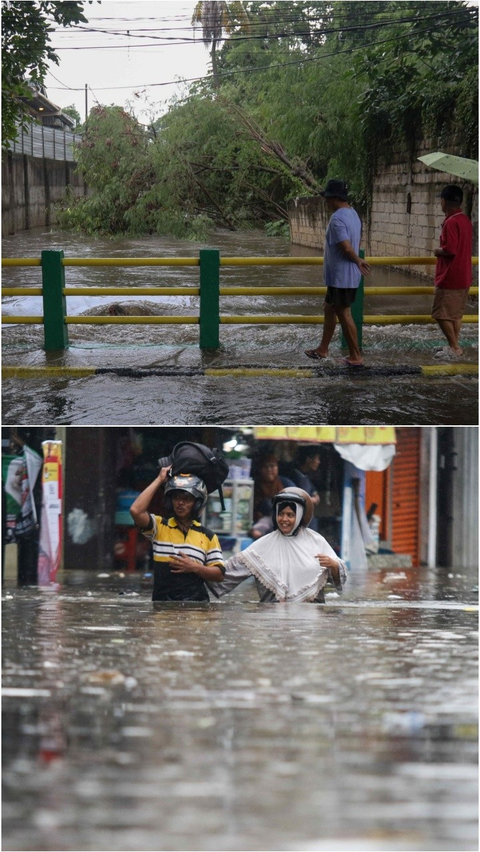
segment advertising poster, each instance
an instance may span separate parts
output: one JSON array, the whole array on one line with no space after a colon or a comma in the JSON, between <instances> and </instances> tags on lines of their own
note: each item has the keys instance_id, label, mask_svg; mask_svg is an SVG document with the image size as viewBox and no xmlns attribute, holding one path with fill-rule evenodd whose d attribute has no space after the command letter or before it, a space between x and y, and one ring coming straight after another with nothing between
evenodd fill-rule
<instances>
[{"instance_id":1,"label":"advertising poster","mask_svg":"<svg viewBox=\"0 0 480 852\"><path fill-rule=\"evenodd\" d=\"M19 538L32 532L38 523L36 508L32 493L42 465L42 460L41 456L25 444L21 455L2 455L2 477L4 485L6 501L6 516L7 540L12 543Z\"/></svg>"},{"instance_id":2,"label":"advertising poster","mask_svg":"<svg viewBox=\"0 0 480 852\"><path fill-rule=\"evenodd\" d=\"M62 443L58 441L44 441L42 445L44 457L42 480L42 506L38 566L38 585L43 586L50 586L56 583L56 577L61 558L62 534Z\"/></svg>"}]
</instances>

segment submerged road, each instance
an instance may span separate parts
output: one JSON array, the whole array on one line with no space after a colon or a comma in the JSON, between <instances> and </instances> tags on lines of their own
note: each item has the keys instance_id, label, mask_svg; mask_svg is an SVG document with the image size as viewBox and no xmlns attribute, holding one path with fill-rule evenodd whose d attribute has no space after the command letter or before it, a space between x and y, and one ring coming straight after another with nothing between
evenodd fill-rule
<instances>
[{"instance_id":1,"label":"submerged road","mask_svg":"<svg viewBox=\"0 0 480 852\"><path fill-rule=\"evenodd\" d=\"M233 594L213 604L151 604L148 577L92 572L66 574L57 593L7 584L3 592L4 716L3 850L329 850L472 850L477 848L477 579L464 571L405 571L370 572L363 581L350 577L343 597L330 593L325 604L259 605L253 585L244 584Z\"/></svg>"},{"instance_id":2,"label":"submerged road","mask_svg":"<svg viewBox=\"0 0 480 852\"><path fill-rule=\"evenodd\" d=\"M133 317L116 315L117 311L134 312L152 320L163 314L181 320L198 314L197 296L123 297L119 305L109 296L86 296L89 287L127 286L141 289L147 286L199 286L197 267L67 267L66 283L80 294L67 296L67 314L85 319L112 310L114 325L69 324L69 349L45 353L41 325L7 324L3 330L2 346L4 423L127 425L140 422L146 425L233 423L263 424L398 425L474 425L478 424L478 324L464 324L461 341L464 352L460 364L442 363L435 358L435 351L446 342L435 324L369 325L364 328L363 345L366 368L362 374L345 366L338 332L331 346L331 360L323 364L307 358L303 351L319 344L323 298L317 295L222 296L221 316L256 315L267 319L300 315L309 321L305 324L221 324L219 350L212 352L199 350L199 326L191 324L145 325L122 324ZM66 257L197 257L201 245L161 237L108 239L38 229L4 238L5 257L39 257L42 249L64 249ZM316 266L222 267L221 280L224 285L275 287L315 287L321 283L321 268ZM217 232L211 237L223 256L303 256L313 251L295 247L280 238L267 238L263 232ZM365 311L367 315L430 314L432 296L366 296ZM408 287L427 283L398 269L376 267L369 280L369 286ZM2 311L12 317L42 315L41 296L5 296ZM39 267L4 268L4 286L35 288L41 281ZM467 313L478 313L478 299L473 296Z\"/></svg>"}]
</instances>

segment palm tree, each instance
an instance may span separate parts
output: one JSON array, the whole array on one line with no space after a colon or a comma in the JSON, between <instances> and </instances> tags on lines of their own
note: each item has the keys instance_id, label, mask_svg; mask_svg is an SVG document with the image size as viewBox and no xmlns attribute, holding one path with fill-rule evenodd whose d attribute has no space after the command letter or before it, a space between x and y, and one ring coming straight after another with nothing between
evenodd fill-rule
<instances>
[{"instance_id":1,"label":"palm tree","mask_svg":"<svg viewBox=\"0 0 480 852\"><path fill-rule=\"evenodd\" d=\"M242 30L249 30L249 20L244 2L204 2L200 0L195 7L192 19L193 26L199 23L202 25L202 37L207 49L211 47L210 53L212 62L212 69L215 89L219 86L217 58L217 44L221 39L224 31L230 34L234 26L240 19L240 26Z\"/></svg>"}]
</instances>

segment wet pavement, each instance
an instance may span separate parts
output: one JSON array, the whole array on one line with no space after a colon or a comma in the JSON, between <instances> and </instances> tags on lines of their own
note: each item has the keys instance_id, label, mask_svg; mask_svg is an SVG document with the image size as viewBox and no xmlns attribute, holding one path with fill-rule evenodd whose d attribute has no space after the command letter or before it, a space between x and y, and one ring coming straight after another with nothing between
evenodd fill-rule
<instances>
[{"instance_id":1,"label":"wet pavement","mask_svg":"<svg viewBox=\"0 0 480 852\"><path fill-rule=\"evenodd\" d=\"M3 592L4 720L3 850L458 850L477 849L477 580L475 574L453 569L369 571L367 578L351 576L343 597L327 592L327 604L258 604L254 587L246 583L220 602L209 604L151 604L149 579L136 575L67 572L56 593L6 582Z\"/></svg>"}]
</instances>

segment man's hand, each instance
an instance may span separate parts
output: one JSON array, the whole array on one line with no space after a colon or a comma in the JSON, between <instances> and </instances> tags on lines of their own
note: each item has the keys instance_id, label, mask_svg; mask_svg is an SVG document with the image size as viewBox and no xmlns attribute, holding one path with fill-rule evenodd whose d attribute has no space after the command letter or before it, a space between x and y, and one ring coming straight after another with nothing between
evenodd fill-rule
<instances>
[{"instance_id":1,"label":"man's hand","mask_svg":"<svg viewBox=\"0 0 480 852\"><path fill-rule=\"evenodd\" d=\"M371 268L369 264L356 253L350 241L348 239L341 241L337 244L347 259L358 266L362 274L366 275L370 274Z\"/></svg>"},{"instance_id":2,"label":"man's hand","mask_svg":"<svg viewBox=\"0 0 480 852\"><path fill-rule=\"evenodd\" d=\"M180 552L170 559L172 573L197 573L202 566L200 562L192 558L181 552Z\"/></svg>"},{"instance_id":3,"label":"man's hand","mask_svg":"<svg viewBox=\"0 0 480 852\"><path fill-rule=\"evenodd\" d=\"M136 499L130 507L130 513L134 521L135 525L145 530L150 524L150 516L147 510L156 492L166 480L171 466L168 466L161 469L156 478L144 490Z\"/></svg>"}]
</instances>

